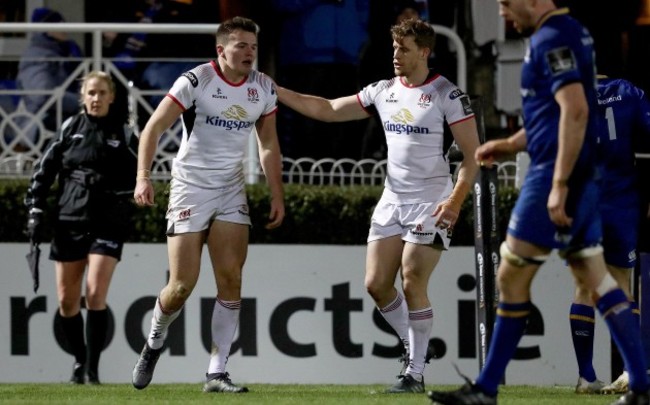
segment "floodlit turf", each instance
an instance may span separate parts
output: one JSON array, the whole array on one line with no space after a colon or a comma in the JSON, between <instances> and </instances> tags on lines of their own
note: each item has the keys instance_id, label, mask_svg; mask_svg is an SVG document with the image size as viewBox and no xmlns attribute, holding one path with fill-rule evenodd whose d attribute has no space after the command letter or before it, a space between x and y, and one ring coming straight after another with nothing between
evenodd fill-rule
<instances>
[{"instance_id":1,"label":"floodlit turf","mask_svg":"<svg viewBox=\"0 0 650 405\"><path fill-rule=\"evenodd\" d=\"M385 386L373 385L273 385L257 384L249 385L251 392L243 394L205 393L201 391L201 384L153 384L140 392L128 384L106 384L99 386L77 386L65 384L0 384L0 404L112 404L216 404L223 405L256 404L282 405L307 404L311 405L334 404L350 405L409 404L430 404L429 399L423 394L383 394ZM615 400L615 396L597 396L577 395L573 393L573 387L552 387L506 386L501 388L498 404L502 405L527 404L609 404ZM454 386L436 386L428 385L427 389L453 390Z\"/></svg>"}]
</instances>

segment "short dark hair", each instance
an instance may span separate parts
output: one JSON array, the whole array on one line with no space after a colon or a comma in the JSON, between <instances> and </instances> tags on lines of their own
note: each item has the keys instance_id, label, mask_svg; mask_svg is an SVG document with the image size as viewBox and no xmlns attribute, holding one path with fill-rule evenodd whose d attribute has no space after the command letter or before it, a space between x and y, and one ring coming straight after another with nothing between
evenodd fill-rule
<instances>
[{"instance_id":1,"label":"short dark hair","mask_svg":"<svg viewBox=\"0 0 650 405\"><path fill-rule=\"evenodd\" d=\"M258 34L258 27L256 23L252 20L248 18L242 17L237 16L223 22L219 26L216 33L216 37L217 43L222 44L227 42L229 35L236 30L241 30L252 33L256 35Z\"/></svg>"},{"instance_id":2,"label":"short dark hair","mask_svg":"<svg viewBox=\"0 0 650 405\"><path fill-rule=\"evenodd\" d=\"M391 28L391 34L394 41L401 43L405 37L412 36L416 45L420 48L428 48L432 53L435 45L435 31L431 25L424 21L413 19L407 19L396 25Z\"/></svg>"}]
</instances>

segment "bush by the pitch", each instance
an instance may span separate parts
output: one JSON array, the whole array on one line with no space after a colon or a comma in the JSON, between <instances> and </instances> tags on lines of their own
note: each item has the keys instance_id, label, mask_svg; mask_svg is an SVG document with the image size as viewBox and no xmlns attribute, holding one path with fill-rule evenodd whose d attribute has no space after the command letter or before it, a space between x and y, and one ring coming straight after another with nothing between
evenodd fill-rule
<instances>
[{"instance_id":1,"label":"bush by the pitch","mask_svg":"<svg viewBox=\"0 0 650 405\"><path fill-rule=\"evenodd\" d=\"M261 184L247 186L252 225L250 243L365 245L372 212L381 194L382 188L374 186L320 186L289 184L285 185L285 197L286 217L281 227L270 231L264 228L268 218L270 204L268 186ZM0 228L0 242L28 242L24 231L27 216L23 201L28 185L27 180L1 180L0 185L0 208L4 214ZM166 225L165 215L168 201L168 182L154 182L155 192L155 206L135 209L132 222L133 230L129 242L161 243L166 241L165 231ZM452 240L452 246L469 246L474 244L473 202L471 194L463 204ZM499 215L500 233L504 235L509 215L518 194L516 189L506 188L499 191ZM50 193L49 206L54 207L54 190ZM50 230L46 222L46 234L49 238Z\"/></svg>"}]
</instances>

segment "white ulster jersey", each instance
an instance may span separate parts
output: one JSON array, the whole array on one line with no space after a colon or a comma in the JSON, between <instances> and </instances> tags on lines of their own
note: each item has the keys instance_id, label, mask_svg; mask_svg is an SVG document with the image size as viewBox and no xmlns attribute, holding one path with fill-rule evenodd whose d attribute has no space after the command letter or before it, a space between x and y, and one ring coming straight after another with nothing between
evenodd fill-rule
<instances>
[{"instance_id":1,"label":"white ulster jersey","mask_svg":"<svg viewBox=\"0 0 650 405\"><path fill-rule=\"evenodd\" d=\"M181 144L178 153L173 162L172 177L203 188L216 188L244 183L243 162L251 132L260 117L272 114L277 110L277 94L269 77L255 70L239 83L231 83L224 78L216 62L212 61L198 66L180 76L166 95L183 109L182 119L183 123Z\"/></svg>"},{"instance_id":2,"label":"white ulster jersey","mask_svg":"<svg viewBox=\"0 0 650 405\"><path fill-rule=\"evenodd\" d=\"M450 194L453 187L449 165L443 150L444 120L451 126L474 116L469 99L458 87L442 76L436 74L429 77L422 85L411 87L403 83L399 77L374 83L361 90L358 94L358 99L363 108L367 109L374 105L381 119L388 146L386 188L383 196L392 202L407 204L435 201Z\"/></svg>"}]
</instances>

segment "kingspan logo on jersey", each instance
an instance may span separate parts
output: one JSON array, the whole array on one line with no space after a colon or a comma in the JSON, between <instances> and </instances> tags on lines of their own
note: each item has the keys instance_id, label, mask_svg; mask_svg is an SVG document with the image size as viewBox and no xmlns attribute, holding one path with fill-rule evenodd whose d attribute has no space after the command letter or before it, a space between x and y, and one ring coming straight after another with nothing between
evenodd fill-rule
<instances>
[{"instance_id":1,"label":"kingspan logo on jersey","mask_svg":"<svg viewBox=\"0 0 650 405\"><path fill-rule=\"evenodd\" d=\"M238 105L232 105L222 112L220 116L206 116L206 124L225 128L229 130L238 130L250 128L255 122L247 121L246 120L248 116L247 111L242 107Z\"/></svg>"},{"instance_id":2,"label":"kingspan logo on jersey","mask_svg":"<svg viewBox=\"0 0 650 405\"><path fill-rule=\"evenodd\" d=\"M400 134L405 133L406 135L415 134L428 134L430 133L428 128L411 125L415 120L413 115L407 108L403 108L398 112L390 117L392 121L385 121L383 124L385 131Z\"/></svg>"}]
</instances>

